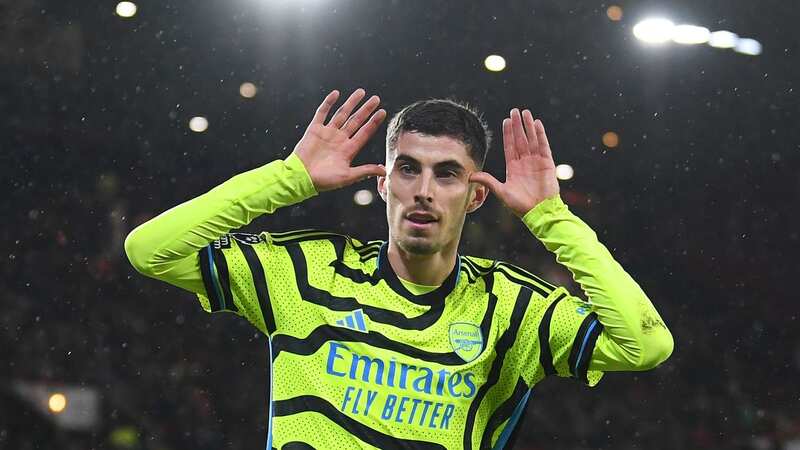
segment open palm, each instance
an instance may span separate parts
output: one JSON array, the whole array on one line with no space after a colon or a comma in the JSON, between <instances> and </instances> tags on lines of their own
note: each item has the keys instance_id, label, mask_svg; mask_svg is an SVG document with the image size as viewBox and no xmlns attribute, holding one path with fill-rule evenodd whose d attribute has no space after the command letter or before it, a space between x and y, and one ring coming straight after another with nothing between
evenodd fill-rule
<instances>
[{"instance_id":1,"label":"open palm","mask_svg":"<svg viewBox=\"0 0 800 450\"><path fill-rule=\"evenodd\" d=\"M542 201L559 194L559 186L555 172L555 167L549 143L542 122L534 119L530 111L526 109L521 113L515 107L503 122L503 142L506 165L506 180L503 184L487 172L476 172L470 175L470 181L477 182L487 187L496 194L503 204L513 211L520 218Z\"/></svg>"},{"instance_id":2,"label":"open palm","mask_svg":"<svg viewBox=\"0 0 800 450\"><path fill-rule=\"evenodd\" d=\"M351 114L356 105L365 97L366 92L359 88L337 109L330 121L326 125L324 122L339 96L339 92L335 90L328 94L320 105L301 139L292 151L300 158L309 174L316 189L320 192L343 187L371 176L385 175L385 169L381 165L373 164L351 167L352 160L376 131L386 116L386 111L381 109L372 114L380 102L379 96L372 95L355 113Z\"/></svg>"}]
</instances>

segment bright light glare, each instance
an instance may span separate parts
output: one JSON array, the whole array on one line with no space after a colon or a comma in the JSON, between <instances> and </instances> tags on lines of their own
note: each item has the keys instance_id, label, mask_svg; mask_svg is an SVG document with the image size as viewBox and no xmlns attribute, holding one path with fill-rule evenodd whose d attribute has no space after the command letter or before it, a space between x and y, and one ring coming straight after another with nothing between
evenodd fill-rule
<instances>
[{"instance_id":1,"label":"bright light glare","mask_svg":"<svg viewBox=\"0 0 800 450\"><path fill-rule=\"evenodd\" d=\"M672 40L677 43L682 44L702 44L708 42L710 36L710 32L707 28L693 25L679 25L674 27L673 31Z\"/></svg>"},{"instance_id":2,"label":"bright light glare","mask_svg":"<svg viewBox=\"0 0 800 450\"><path fill-rule=\"evenodd\" d=\"M718 48L731 48L735 47L739 39L738 35L734 33L727 31L721 30L723 31L716 31L711 33L709 39L708 44L713 47Z\"/></svg>"},{"instance_id":3,"label":"bright light glare","mask_svg":"<svg viewBox=\"0 0 800 450\"><path fill-rule=\"evenodd\" d=\"M116 8L116 12L119 16L127 18L131 17L135 15L137 11L137 7L134 3L127 1L122 1L117 4Z\"/></svg>"},{"instance_id":4,"label":"bright light glare","mask_svg":"<svg viewBox=\"0 0 800 450\"><path fill-rule=\"evenodd\" d=\"M205 117L200 116L194 117L189 121L189 127L192 131L197 132L205 132L208 127L208 121Z\"/></svg>"},{"instance_id":5,"label":"bright light glare","mask_svg":"<svg viewBox=\"0 0 800 450\"><path fill-rule=\"evenodd\" d=\"M486 69L490 71L497 72L504 70L506 66L506 61L502 56L498 55L490 55L486 57L484 62Z\"/></svg>"},{"instance_id":6,"label":"bright light glare","mask_svg":"<svg viewBox=\"0 0 800 450\"><path fill-rule=\"evenodd\" d=\"M373 193L369 190L364 189L362 190L358 190L354 195L354 201L357 205L364 206L371 204L374 198Z\"/></svg>"},{"instance_id":7,"label":"bright light glare","mask_svg":"<svg viewBox=\"0 0 800 450\"><path fill-rule=\"evenodd\" d=\"M556 166L556 175L558 179L563 180L568 180L572 178L574 174L574 170L570 165L566 164L560 164Z\"/></svg>"},{"instance_id":8,"label":"bright light glare","mask_svg":"<svg viewBox=\"0 0 800 450\"><path fill-rule=\"evenodd\" d=\"M54 413L59 413L63 411L66 407L67 401L66 397L60 393L55 393L49 397L48 405L50 410Z\"/></svg>"},{"instance_id":9,"label":"bright light glare","mask_svg":"<svg viewBox=\"0 0 800 450\"><path fill-rule=\"evenodd\" d=\"M760 43L756 40L747 38L743 38L738 40L734 49L735 51L743 54L752 55L759 55L762 51L762 47Z\"/></svg>"},{"instance_id":10,"label":"bright light glare","mask_svg":"<svg viewBox=\"0 0 800 450\"><path fill-rule=\"evenodd\" d=\"M663 18L649 18L651 19L646 19L636 24L633 29L633 32L636 38L648 43L663 43L671 39L673 34L674 26L673 22Z\"/></svg>"},{"instance_id":11,"label":"bright light glare","mask_svg":"<svg viewBox=\"0 0 800 450\"><path fill-rule=\"evenodd\" d=\"M240 85L240 92L239 90L241 96L247 98L252 98L256 95L257 91L257 87L253 83L249 82L245 82Z\"/></svg>"}]
</instances>

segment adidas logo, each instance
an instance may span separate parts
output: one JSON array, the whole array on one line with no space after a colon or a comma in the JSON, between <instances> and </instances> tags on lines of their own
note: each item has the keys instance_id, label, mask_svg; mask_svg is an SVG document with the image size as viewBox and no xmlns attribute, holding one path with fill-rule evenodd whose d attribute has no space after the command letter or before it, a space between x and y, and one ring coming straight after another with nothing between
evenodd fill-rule
<instances>
[{"instance_id":1,"label":"adidas logo","mask_svg":"<svg viewBox=\"0 0 800 450\"><path fill-rule=\"evenodd\" d=\"M336 321L336 325L358 331L363 332L368 332L364 318L364 315L362 309L359 309L352 312L346 316L342 319Z\"/></svg>"}]
</instances>

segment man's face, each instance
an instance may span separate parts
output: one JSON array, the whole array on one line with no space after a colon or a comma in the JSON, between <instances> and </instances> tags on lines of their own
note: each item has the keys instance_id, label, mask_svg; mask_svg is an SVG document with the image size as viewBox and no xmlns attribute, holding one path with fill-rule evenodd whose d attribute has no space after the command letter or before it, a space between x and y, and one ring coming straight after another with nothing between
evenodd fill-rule
<instances>
[{"instance_id":1,"label":"man's face","mask_svg":"<svg viewBox=\"0 0 800 450\"><path fill-rule=\"evenodd\" d=\"M484 186L468 181L470 173L478 170L465 145L456 139L444 136L433 136L412 132L403 132L398 139L394 155L387 156L387 177L378 177L378 191L387 204L387 219L391 238L405 252L416 254L433 254L451 246L457 247L467 212L472 212L482 204L489 192Z\"/></svg>"}]
</instances>

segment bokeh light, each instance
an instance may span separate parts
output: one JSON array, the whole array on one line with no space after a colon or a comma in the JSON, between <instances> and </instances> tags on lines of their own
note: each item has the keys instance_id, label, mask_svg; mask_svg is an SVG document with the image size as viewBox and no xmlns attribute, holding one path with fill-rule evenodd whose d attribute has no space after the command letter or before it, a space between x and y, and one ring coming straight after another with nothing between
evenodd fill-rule
<instances>
[{"instance_id":1,"label":"bokeh light","mask_svg":"<svg viewBox=\"0 0 800 450\"><path fill-rule=\"evenodd\" d=\"M354 197L354 201L357 205L364 206L368 205L372 203L374 199L374 195L370 190L362 189L355 192Z\"/></svg>"},{"instance_id":2,"label":"bokeh light","mask_svg":"<svg viewBox=\"0 0 800 450\"><path fill-rule=\"evenodd\" d=\"M736 52L748 55L753 55L753 56L761 54L762 50L762 46L757 40L748 38L740 38L737 42L734 48Z\"/></svg>"},{"instance_id":3,"label":"bokeh light","mask_svg":"<svg viewBox=\"0 0 800 450\"><path fill-rule=\"evenodd\" d=\"M257 93L258 89L253 83L249 82L245 82L240 85L239 91L241 96L245 98L253 98Z\"/></svg>"},{"instance_id":4,"label":"bokeh light","mask_svg":"<svg viewBox=\"0 0 800 450\"><path fill-rule=\"evenodd\" d=\"M66 408L67 402L66 396L60 393L55 393L50 396L48 402L48 407L52 412L57 414L62 412Z\"/></svg>"},{"instance_id":5,"label":"bokeh light","mask_svg":"<svg viewBox=\"0 0 800 450\"><path fill-rule=\"evenodd\" d=\"M140 442L139 437L139 433L135 427L131 426L120 426L112 431L109 436L109 440L113 445L115 449L134 449L139 447Z\"/></svg>"},{"instance_id":6,"label":"bokeh light","mask_svg":"<svg viewBox=\"0 0 800 450\"><path fill-rule=\"evenodd\" d=\"M574 177L574 170L571 165L565 164L560 164L556 166L556 177L561 180L568 180Z\"/></svg>"},{"instance_id":7,"label":"bokeh light","mask_svg":"<svg viewBox=\"0 0 800 450\"><path fill-rule=\"evenodd\" d=\"M132 17L136 14L137 10L137 6L133 3L128 1L121 1L116 6L116 13L118 16L127 18Z\"/></svg>"},{"instance_id":8,"label":"bokeh light","mask_svg":"<svg viewBox=\"0 0 800 450\"><path fill-rule=\"evenodd\" d=\"M635 37L644 42L654 44L663 43L670 40L673 36L674 24L670 20L662 18L648 18L636 24L633 29L633 33Z\"/></svg>"},{"instance_id":9,"label":"bokeh light","mask_svg":"<svg viewBox=\"0 0 800 450\"><path fill-rule=\"evenodd\" d=\"M504 70L506 67L506 61L502 56L493 54L486 57L484 62L486 69L490 71L497 72Z\"/></svg>"},{"instance_id":10,"label":"bokeh light","mask_svg":"<svg viewBox=\"0 0 800 450\"><path fill-rule=\"evenodd\" d=\"M604 133L602 137L602 141L605 146L609 148L616 148L619 144L619 138L618 134L612 131L607 131L609 132Z\"/></svg>"},{"instance_id":11,"label":"bokeh light","mask_svg":"<svg viewBox=\"0 0 800 450\"><path fill-rule=\"evenodd\" d=\"M189 123L189 127L192 131L197 132L203 132L207 130L208 126L208 120L204 117L198 116L190 119Z\"/></svg>"},{"instance_id":12,"label":"bokeh light","mask_svg":"<svg viewBox=\"0 0 800 450\"><path fill-rule=\"evenodd\" d=\"M607 8L606 14L609 19L613 21L620 21L623 16L623 12L622 8L616 5L612 5Z\"/></svg>"},{"instance_id":13,"label":"bokeh light","mask_svg":"<svg viewBox=\"0 0 800 450\"><path fill-rule=\"evenodd\" d=\"M677 43L690 45L697 44L702 44L708 42L711 33L707 28L693 25L682 24L674 27L673 31L672 40Z\"/></svg>"},{"instance_id":14,"label":"bokeh light","mask_svg":"<svg viewBox=\"0 0 800 450\"><path fill-rule=\"evenodd\" d=\"M740 37L737 34L723 30L711 32L710 34L708 44L713 47L718 48L731 48L735 47Z\"/></svg>"},{"instance_id":15,"label":"bokeh light","mask_svg":"<svg viewBox=\"0 0 800 450\"><path fill-rule=\"evenodd\" d=\"M668 19L662 18L648 18L637 23L633 28L633 33L637 39L652 44L664 43L670 41L680 44L689 45L708 43L711 47L725 49L730 48L739 53L749 55L760 55L763 47L759 41L749 38L741 38L735 33L726 30L712 31L705 27L687 24L676 25Z\"/></svg>"}]
</instances>

